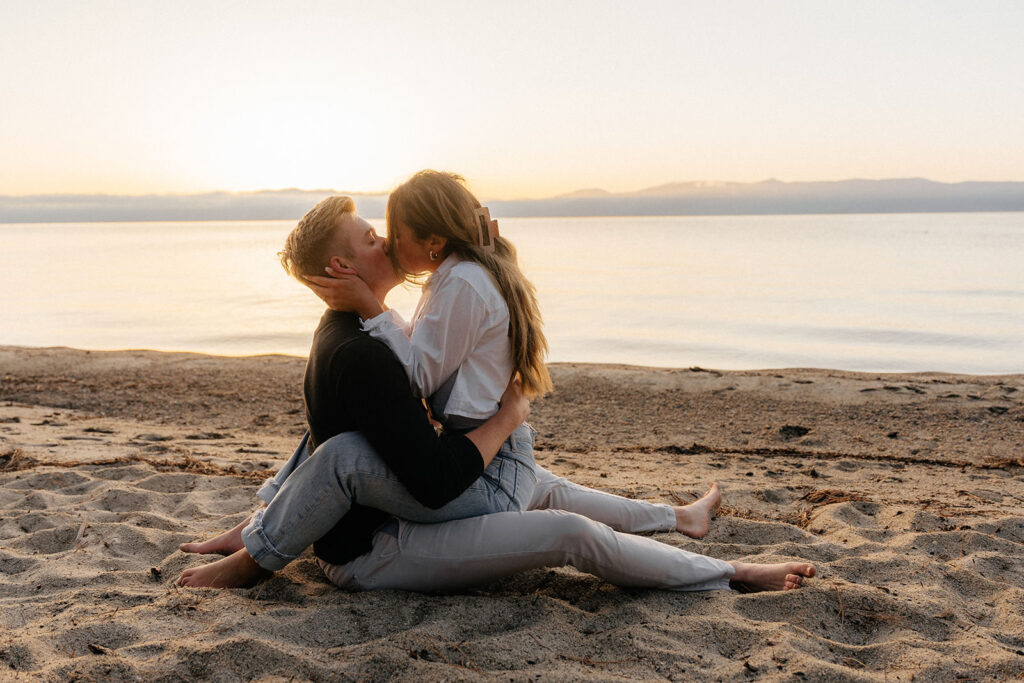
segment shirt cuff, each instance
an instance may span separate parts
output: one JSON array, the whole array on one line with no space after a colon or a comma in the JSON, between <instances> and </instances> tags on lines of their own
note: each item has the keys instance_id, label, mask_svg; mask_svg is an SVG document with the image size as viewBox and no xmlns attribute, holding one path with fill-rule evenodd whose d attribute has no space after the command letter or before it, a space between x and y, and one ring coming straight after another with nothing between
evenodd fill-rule
<instances>
[{"instance_id":1,"label":"shirt cuff","mask_svg":"<svg viewBox=\"0 0 1024 683\"><path fill-rule=\"evenodd\" d=\"M390 310L385 310L376 316L366 320L361 323L361 329L365 332L369 332L380 327L385 325L389 322L395 323Z\"/></svg>"}]
</instances>

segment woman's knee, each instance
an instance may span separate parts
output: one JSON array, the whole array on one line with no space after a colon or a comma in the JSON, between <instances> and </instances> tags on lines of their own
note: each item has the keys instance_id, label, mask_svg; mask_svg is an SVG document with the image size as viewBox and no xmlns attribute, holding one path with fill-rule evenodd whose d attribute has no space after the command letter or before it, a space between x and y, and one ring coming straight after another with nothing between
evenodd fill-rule
<instances>
[{"instance_id":1,"label":"woman's knee","mask_svg":"<svg viewBox=\"0 0 1024 683\"><path fill-rule=\"evenodd\" d=\"M316 460L319 467L327 467L331 469L349 472L369 470L374 470L386 467L368 441L360 432L342 432L321 443L310 457L311 461Z\"/></svg>"},{"instance_id":2,"label":"woman's knee","mask_svg":"<svg viewBox=\"0 0 1024 683\"><path fill-rule=\"evenodd\" d=\"M352 431L340 433L326 440L318 446L313 455L326 454L330 457L354 457L365 451L372 451L372 447L363 435L359 432Z\"/></svg>"},{"instance_id":3,"label":"woman's knee","mask_svg":"<svg viewBox=\"0 0 1024 683\"><path fill-rule=\"evenodd\" d=\"M339 433L322 442L317 448L315 452L319 452L325 450L344 450L368 447L369 443L363 434L357 431L348 431Z\"/></svg>"}]
</instances>

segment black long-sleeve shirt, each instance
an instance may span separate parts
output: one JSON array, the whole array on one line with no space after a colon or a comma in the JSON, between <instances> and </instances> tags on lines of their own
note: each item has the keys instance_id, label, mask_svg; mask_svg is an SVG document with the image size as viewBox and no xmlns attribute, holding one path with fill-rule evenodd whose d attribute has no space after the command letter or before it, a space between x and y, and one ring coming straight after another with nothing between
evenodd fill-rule
<instances>
[{"instance_id":1,"label":"black long-sleeve shirt","mask_svg":"<svg viewBox=\"0 0 1024 683\"><path fill-rule=\"evenodd\" d=\"M304 385L307 419L311 434L308 446L310 452L332 436L345 431L360 431L413 496L427 508L440 508L458 496L483 473L481 453L468 438L460 434L438 436L429 421L421 401L412 395L407 374L387 346L361 331L357 314L327 310L316 330L305 373ZM328 534L313 545L316 556L336 564L347 562L371 550L373 532L390 517L386 512L355 504Z\"/></svg>"}]
</instances>

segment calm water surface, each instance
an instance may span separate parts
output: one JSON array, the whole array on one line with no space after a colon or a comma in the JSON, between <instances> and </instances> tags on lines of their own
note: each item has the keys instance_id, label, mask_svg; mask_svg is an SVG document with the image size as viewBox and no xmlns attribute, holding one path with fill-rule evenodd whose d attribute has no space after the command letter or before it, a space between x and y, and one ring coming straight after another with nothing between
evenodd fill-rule
<instances>
[{"instance_id":1,"label":"calm water surface","mask_svg":"<svg viewBox=\"0 0 1024 683\"><path fill-rule=\"evenodd\" d=\"M553 361L609 362L672 367L701 366L723 368L818 367L874 371L1024 372L1024 213L958 214L502 219L502 232L516 243L523 268L538 288ZM283 273L275 257L293 221L241 221L235 222L40 224L0 224L0 344L108 349L145 348L239 355L274 353L305 355L322 309L318 300ZM388 304L410 314L419 291L399 287Z\"/></svg>"}]
</instances>

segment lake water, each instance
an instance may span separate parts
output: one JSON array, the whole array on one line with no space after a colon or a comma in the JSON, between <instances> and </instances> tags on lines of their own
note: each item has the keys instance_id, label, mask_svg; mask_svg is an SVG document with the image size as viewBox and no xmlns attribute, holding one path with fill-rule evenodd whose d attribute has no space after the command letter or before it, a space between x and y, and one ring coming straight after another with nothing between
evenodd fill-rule
<instances>
[{"instance_id":1,"label":"lake water","mask_svg":"<svg viewBox=\"0 0 1024 683\"><path fill-rule=\"evenodd\" d=\"M872 371L1024 372L1024 213L956 214L566 218L502 219L501 230L518 246L522 267L538 288L553 360L732 369L814 367ZM0 344L108 349L143 348L234 355L280 353L304 356L322 309L319 301L282 271L275 257L293 221L0 224ZM399 287L388 302L405 314L412 312L418 291Z\"/></svg>"}]
</instances>

